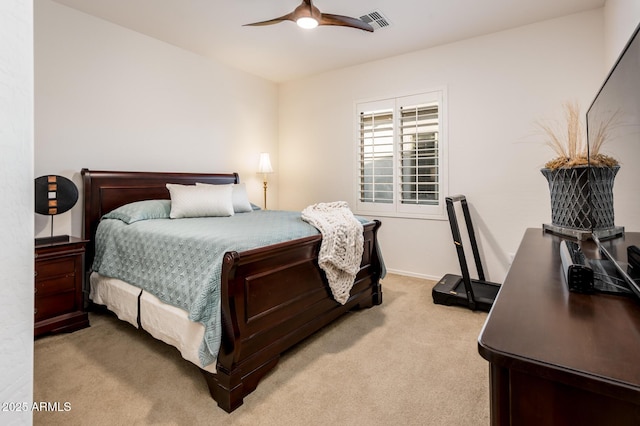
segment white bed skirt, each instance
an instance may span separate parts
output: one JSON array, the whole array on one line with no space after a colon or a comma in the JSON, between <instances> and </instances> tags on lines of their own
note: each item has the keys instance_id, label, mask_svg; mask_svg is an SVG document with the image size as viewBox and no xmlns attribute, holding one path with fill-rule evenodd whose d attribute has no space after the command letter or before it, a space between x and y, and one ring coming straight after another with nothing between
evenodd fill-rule
<instances>
[{"instance_id":1,"label":"white bed skirt","mask_svg":"<svg viewBox=\"0 0 640 426\"><path fill-rule=\"evenodd\" d=\"M186 311L164 303L154 296L143 291L140 300L140 319L141 327L155 338L175 347L179 350L183 358L193 363L197 366L212 373L216 373L216 362L205 367L201 367L198 354L204 332L204 326L200 323L190 321ZM138 299L141 289L117 279L102 276L94 271L90 276L90 298L94 303L106 306L111 311L115 313L119 319L138 327Z\"/></svg>"}]
</instances>

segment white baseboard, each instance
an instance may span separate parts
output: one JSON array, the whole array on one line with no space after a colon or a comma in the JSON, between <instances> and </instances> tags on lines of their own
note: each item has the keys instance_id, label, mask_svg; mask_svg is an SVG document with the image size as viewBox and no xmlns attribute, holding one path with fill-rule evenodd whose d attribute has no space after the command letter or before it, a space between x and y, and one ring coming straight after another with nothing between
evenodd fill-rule
<instances>
[{"instance_id":1,"label":"white baseboard","mask_svg":"<svg viewBox=\"0 0 640 426\"><path fill-rule=\"evenodd\" d=\"M409 277L418 278L429 280L436 281L440 280L441 277L439 277L423 274L416 273L408 271L405 271L393 269L387 269L387 273L391 273L392 274L405 276Z\"/></svg>"}]
</instances>

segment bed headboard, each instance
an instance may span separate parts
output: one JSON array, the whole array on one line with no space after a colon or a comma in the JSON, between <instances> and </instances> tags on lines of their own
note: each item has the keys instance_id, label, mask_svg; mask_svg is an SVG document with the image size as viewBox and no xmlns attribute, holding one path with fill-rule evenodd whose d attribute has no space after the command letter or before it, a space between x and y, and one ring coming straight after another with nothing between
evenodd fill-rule
<instances>
[{"instance_id":1,"label":"bed headboard","mask_svg":"<svg viewBox=\"0 0 640 426\"><path fill-rule=\"evenodd\" d=\"M238 173L221 174L180 173L109 171L101 171L91 170L84 168L81 172L84 190L83 239L89 240L85 262L87 271L91 266L94 253L94 239L96 230L101 217L108 212L120 206L137 201L153 199L169 199L170 195L166 183L183 184L194 184L198 182L213 184L228 184L239 183L239 177Z\"/></svg>"}]
</instances>

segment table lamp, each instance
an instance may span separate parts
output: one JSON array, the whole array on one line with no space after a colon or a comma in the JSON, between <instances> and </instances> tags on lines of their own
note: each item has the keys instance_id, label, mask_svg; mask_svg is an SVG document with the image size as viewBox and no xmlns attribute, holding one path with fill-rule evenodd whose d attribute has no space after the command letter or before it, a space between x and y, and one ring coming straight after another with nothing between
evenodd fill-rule
<instances>
[{"instance_id":1,"label":"table lamp","mask_svg":"<svg viewBox=\"0 0 640 426\"><path fill-rule=\"evenodd\" d=\"M263 175L264 202L264 207L266 211L267 208L267 175L274 172L271 165L269 153L261 153L260 156L258 168L258 173L262 173Z\"/></svg>"},{"instance_id":2,"label":"table lamp","mask_svg":"<svg viewBox=\"0 0 640 426\"><path fill-rule=\"evenodd\" d=\"M58 242L70 241L68 235L53 236L53 217L69 210L75 205L78 199L78 189L72 181L62 176L54 175L46 175L35 178L35 212L42 215L47 215L51 216L51 226L50 237L40 238L35 239L37 244L52 244Z\"/></svg>"}]
</instances>

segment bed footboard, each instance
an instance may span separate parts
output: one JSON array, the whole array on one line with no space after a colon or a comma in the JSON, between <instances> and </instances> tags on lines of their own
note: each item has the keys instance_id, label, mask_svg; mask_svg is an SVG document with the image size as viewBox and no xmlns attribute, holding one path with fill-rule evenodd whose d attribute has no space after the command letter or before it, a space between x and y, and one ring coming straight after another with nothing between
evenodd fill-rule
<instances>
[{"instance_id":1,"label":"bed footboard","mask_svg":"<svg viewBox=\"0 0 640 426\"><path fill-rule=\"evenodd\" d=\"M343 306L334 300L325 277L317 262L321 239L319 235L241 253L232 252L225 255L222 273L221 300L223 336L218 358L216 375L203 370L211 395L223 410L230 412L243 404L243 398L256 388L261 378L277 364L281 353L320 329L351 309L369 307L382 303L382 292L380 284L381 262L378 256L377 237L380 221L375 222L364 226L364 250L362 262L348 301Z\"/></svg>"}]
</instances>

